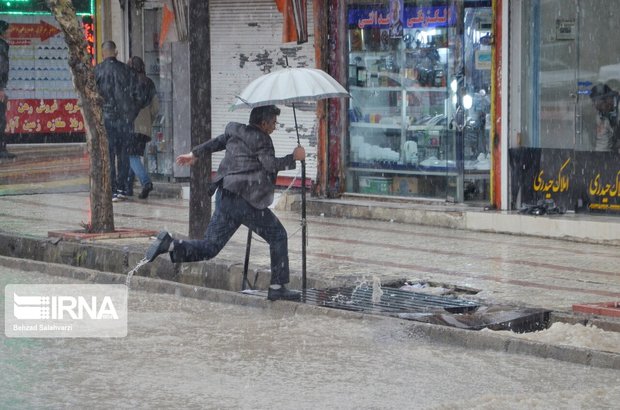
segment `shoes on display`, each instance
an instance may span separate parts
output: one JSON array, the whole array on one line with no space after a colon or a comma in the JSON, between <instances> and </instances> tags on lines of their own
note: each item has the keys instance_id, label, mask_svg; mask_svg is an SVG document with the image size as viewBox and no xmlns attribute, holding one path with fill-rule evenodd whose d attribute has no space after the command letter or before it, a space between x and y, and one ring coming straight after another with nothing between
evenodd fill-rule
<instances>
[{"instance_id":1,"label":"shoes on display","mask_svg":"<svg viewBox=\"0 0 620 410\"><path fill-rule=\"evenodd\" d=\"M477 160L464 160L464 169L467 170L475 170L478 162Z\"/></svg>"},{"instance_id":2,"label":"shoes on display","mask_svg":"<svg viewBox=\"0 0 620 410\"><path fill-rule=\"evenodd\" d=\"M431 156L420 162L420 165L423 166L427 167L436 166L435 164L440 162L439 161L438 158L434 156Z\"/></svg>"},{"instance_id":3,"label":"shoes on display","mask_svg":"<svg viewBox=\"0 0 620 410\"><path fill-rule=\"evenodd\" d=\"M157 236L155 241L151 245L148 249L145 256L148 262L152 262L158 255L169 252L170 246L173 242L172 236L166 231L161 231Z\"/></svg>"},{"instance_id":4,"label":"shoes on display","mask_svg":"<svg viewBox=\"0 0 620 410\"><path fill-rule=\"evenodd\" d=\"M268 288L268 294L267 298L272 301L279 300L301 300L301 292L292 290L290 290L283 285L278 289Z\"/></svg>"},{"instance_id":5,"label":"shoes on display","mask_svg":"<svg viewBox=\"0 0 620 410\"><path fill-rule=\"evenodd\" d=\"M139 198L142 199L147 199L149 195L149 194L153 189L153 184L149 182L144 186L141 193L139 194Z\"/></svg>"}]
</instances>

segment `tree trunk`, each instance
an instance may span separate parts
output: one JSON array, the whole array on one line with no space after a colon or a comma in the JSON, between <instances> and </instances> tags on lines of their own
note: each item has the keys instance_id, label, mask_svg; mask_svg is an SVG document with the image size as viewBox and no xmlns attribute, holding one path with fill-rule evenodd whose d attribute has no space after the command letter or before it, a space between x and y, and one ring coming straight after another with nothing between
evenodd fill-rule
<instances>
[{"instance_id":1,"label":"tree trunk","mask_svg":"<svg viewBox=\"0 0 620 410\"><path fill-rule=\"evenodd\" d=\"M211 138L211 101L210 46L209 1L203 0L190 0L188 17L189 21L190 73L191 92L190 96L191 118L191 146L194 147ZM211 156L207 161L202 159L192 166L191 171L190 186L189 233L191 239L198 239L203 237L211 217L211 199L206 188L211 180Z\"/></svg>"},{"instance_id":2,"label":"tree trunk","mask_svg":"<svg viewBox=\"0 0 620 410\"><path fill-rule=\"evenodd\" d=\"M80 98L80 104L85 125L87 145L90 156L90 219L89 226L85 228L92 232L114 232L114 222L110 175L110 169L107 136L103 121L102 100L95 83L94 70L91 64L91 57L87 52L87 45L83 30L70 0L46 0L47 4L64 34L66 43L69 49L69 63L73 76L74 86Z\"/></svg>"}]
</instances>

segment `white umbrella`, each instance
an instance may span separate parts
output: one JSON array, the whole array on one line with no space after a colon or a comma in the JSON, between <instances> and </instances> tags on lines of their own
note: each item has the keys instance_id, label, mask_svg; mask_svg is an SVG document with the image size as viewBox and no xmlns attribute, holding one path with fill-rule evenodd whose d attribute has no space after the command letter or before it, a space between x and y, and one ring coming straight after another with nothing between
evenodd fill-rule
<instances>
[{"instance_id":1,"label":"white umbrella","mask_svg":"<svg viewBox=\"0 0 620 410\"><path fill-rule=\"evenodd\" d=\"M350 97L349 93L335 79L325 72L319 69L309 68L294 68L288 67L281 70L275 71L260 77L251 82L237 97L238 101L234 103L231 109L235 109L241 107L252 108L260 106L282 104L291 105L293 109L298 145L300 141L297 120L295 112L296 104L330 98L343 97ZM302 161L302 185L301 189L302 207L302 289L306 290L306 198L305 194L306 176L305 161ZM248 245L246 251L246 261L249 255L249 248L251 237L251 231L248 237ZM244 287L246 281L244 271Z\"/></svg>"},{"instance_id":2,"label":"white umbrella","mask_svg":"<svg viewBox=\"0 0 620 410\"><path fill-rule=\"evenodd\" d=\"M241 107L255 108L254 107L277 104L289 104L313 101L335 97L349 97L349 93L335 79L325 72L319 69L309 68L286 68L261 76L253 81L236 97L238 101L233 105L233 109Z\"/></svg>"}]
</instances>

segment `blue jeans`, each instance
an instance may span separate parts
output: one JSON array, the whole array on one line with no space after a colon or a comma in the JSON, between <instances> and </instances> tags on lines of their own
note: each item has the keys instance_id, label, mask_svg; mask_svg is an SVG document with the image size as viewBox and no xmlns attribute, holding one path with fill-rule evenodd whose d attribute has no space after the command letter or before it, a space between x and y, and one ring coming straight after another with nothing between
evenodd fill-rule
<instances>
[{"instance_id":1,"label":"blue jeans","mask_svg":"<svg viewBox=\"0 0 620 410\"><path fill-rule=\"evenodd\" d=\"M134 175L138 178L142 187L151 182L151 180L143 164L141 156L134 155L130 155L129 158L130 166L130 170L129 174L128 183L129 184L133 184L133 179ZM128 185L128 189L132 188Z\"/></svg>"},{"instance_id":2,"label":"blue jeans","mask_svg":"<svg viewBox=\"0 0 620 410\"><path fill-rule=\"evenodd\" d=\"M110 178L112 185L112 193L127 193L127 180L130 167L128 149L129 136L132 131L132 124L122 120L115 120L105 119L104 122L108 138L110 166Z\"/></svg>"},{"instance_id":3,"label":"blue jeans","mask_svg":"<svg viewBox=\"0 0 620 410\"><path fill-rule=\"evenodd\" d=\"M220 198L216 198L216 206L203 240L174 240L174 250L169 254L174 263L208 260L216 256L242 224L255 232L269 244L271 261L271 284L285 284L289 282L288 238L286 230L270 209L258 209L253 207L244 199L240 196L220 188L216 195L220 195L221 190L221 202L217 203Z\"/></svg>"}]
</instances>

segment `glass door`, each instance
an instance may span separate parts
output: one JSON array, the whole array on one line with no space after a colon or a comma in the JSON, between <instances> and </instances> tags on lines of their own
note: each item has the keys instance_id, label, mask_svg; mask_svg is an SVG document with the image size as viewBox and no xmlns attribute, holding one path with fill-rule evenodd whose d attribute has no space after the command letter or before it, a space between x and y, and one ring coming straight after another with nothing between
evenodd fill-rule
<instances>
[{"instance_id":1,"label":"glass door","mask_svg":"<svg viewBox=\"0 0 620 410\"><path fill-rule=\"evenodd\" d=\"M613 140L618 138L613 135L608 123L610 118L613 123L617 122L617 96L620 91L620 44L611 33L617 29L617 20L613 17L618 9L618 2L602 0L575 0L575 6L574 33L571 40L575 45L576 55L574 68L578 79L577 86L577 106L576 113L577 125L575 134L574 147L577 151L606 152L617 151L618 143Z\"/></svg>"},{"instance_id":2,"label":"glass door","mask_svg":"<svg viewBox=\"0 0 620 410\"><path fill-rule=\"evenodd\" d=\"M511 195L512 207L522 208L542 203L547 208L566 210L620 212L620 199L617 175L619 170L620 125L618 119L618 94L620 90L620 65L617 57L620 53L620 44L611 33L615 30L617 2L602 0L531 0L511 4L511 72L515 73L510 80L510 135Z\"/></svg>"},{"instance_id":3,"label":"glass door","mask_svg":"<svg viewBox=\"0 0 620 410\"><path fill-rule=\"evenodd\" d=\"M458 156L460 167L459 196L464 201L488 203L491 165L490 134L492 48L493 28L493 16L491 7L468 7L466 2L463 17L463 53L462 76L457 82L458 97L457 102L462 113L456 117L459 147Z\"/></svg>"}]
</instances>

